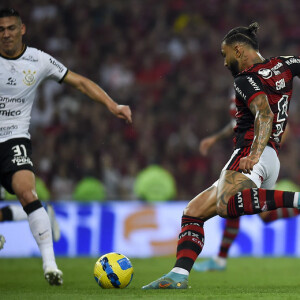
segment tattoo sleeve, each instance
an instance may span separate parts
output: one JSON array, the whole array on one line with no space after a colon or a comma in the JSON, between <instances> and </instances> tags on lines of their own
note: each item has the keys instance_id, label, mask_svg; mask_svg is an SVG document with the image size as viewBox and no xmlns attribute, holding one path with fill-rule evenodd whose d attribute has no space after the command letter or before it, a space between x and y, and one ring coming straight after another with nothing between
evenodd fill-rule
<instances>
[{"instance_id":1,"label":"tattoo sleeve","mask_svg":"<svg viewBox=\"0 0 300 300\"><path fill-rule=\"evenodd\" d=\"M254 124L254 137L253 142L251 148L251 154L260 156L261 155L269 140L272 131L272 127L274 115L269 105L267 97L265 94L260 94L251 102L250 107L251 111L255 117Z\"/></svg>"}]
</instances>

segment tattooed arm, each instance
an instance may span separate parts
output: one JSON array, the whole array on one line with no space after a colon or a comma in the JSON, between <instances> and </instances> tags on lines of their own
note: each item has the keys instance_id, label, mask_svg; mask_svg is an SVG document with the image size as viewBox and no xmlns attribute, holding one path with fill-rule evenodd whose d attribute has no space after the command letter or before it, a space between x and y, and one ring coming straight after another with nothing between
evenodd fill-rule
<instances>
[{"instance_id":1,"label":"tattooed arm","mask_svg":"<svg viewBox=\"0 0 300 300\"><path fill-rule=\"evenodd\" d=\"M274 116L269 105L267 96L264 94L260 94L254 98L250 105L250 109L255 117L254 124L254 137L250 153L248 156L241 159L239 167L244 173L248 173L250 174L253 169L253 166L258 162L261 155L269 140L272 130L272 124Z\"/></svg>"}]
</instances>

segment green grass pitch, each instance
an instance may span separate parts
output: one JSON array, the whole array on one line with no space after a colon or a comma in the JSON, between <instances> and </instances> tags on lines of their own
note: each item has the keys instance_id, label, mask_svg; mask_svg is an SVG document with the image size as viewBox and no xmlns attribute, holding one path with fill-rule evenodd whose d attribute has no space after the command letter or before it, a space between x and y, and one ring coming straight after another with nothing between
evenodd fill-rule
<instances>
[{"instance_id":1,"label":"green grass pitch","mask_svg":"<svg viewBox=\"0 0 300 300\"><path fill-rule=\"evenodd\" d=\"M222 272L199 273L192 271L189 282L190 288L186 290L141 290L141 286L156 279L170 270L174 262L174 257L160 257L147 259L131 259L134 269L133 282L125 289L101 289L96 283L93 277L93 268L97 258L58 258L57 262L64 273L64 285L59 287L55 286L49 286L43 277L40 258L0 259L0 299L31 299L89 299L160 299L241 299L300 299L300 260L296 258L229 258L227 270Z\"/></svg>"}]
</instances>

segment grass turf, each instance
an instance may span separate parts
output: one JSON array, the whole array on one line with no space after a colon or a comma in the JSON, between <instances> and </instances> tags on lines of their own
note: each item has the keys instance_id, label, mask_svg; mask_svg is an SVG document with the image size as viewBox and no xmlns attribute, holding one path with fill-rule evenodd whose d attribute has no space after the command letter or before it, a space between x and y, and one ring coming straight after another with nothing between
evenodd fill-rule
<instances>
[{"instance_id":1,"label":"grass turf","mask_svg":"<svg viewBox=\"0 0 300 300\"><path fill-rule=\"evenodd\" d=\"M40 258L0 259L0 299L74 299L133 299L137 298L148 299L239 299L300 299L299 271L300 267L300 260L295 258L229 258L227 270L222 272L199 273L192 271L189 282L190 288L186 290L140 290L142 286L156 279L171 269L175 258L165 257L163 258L139 259L131 259L134 267L134 275L132 283L125 289L102 289L98 286L93 277L93 268L97 258L58 258L57 262L64 273L64 285L59 287L55 286L49 286L43 277Z\"/></svg>"}]
</instances>

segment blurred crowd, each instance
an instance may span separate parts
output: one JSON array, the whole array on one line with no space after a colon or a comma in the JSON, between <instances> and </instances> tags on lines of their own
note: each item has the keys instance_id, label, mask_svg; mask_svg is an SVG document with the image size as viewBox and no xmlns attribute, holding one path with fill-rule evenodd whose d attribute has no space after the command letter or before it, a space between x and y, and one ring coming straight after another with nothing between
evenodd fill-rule
<instances>
[{"instance_id":1,"label":"blurred crowd","mask_svg":"<svg viewBox=\"0 0 300 300\"><path fill-rule=\"evenodd\" d=\"M106 188L108 199L124 200L137 199L132 187L138 172L152 164L157 164L168 170L176 179L177 193L175 199L188 200L215 181L232 151L232 143L230 139L214 146L208 157L201 157L198 150L199 140L218 130L230 120L229 101L233 80L231 74L224 67L220 51L220 44L223 37L232 27L249 24L256 20L260 25L259 35L261 52L264 57L280 55L300 55L300 28L298 22L300 1L266 0L262 1L216 0L98 0L26 0L3 1L0 5L18 9L28 29L24 39L29 46L36 47L52 55L73 71L88 77L96 82L118 103L130 105L133 112L133 125L128 125L113 116L102 106L93 102L72 88L49 81L43 84L33 110L31 131L33 144L33 157L37 175L45 181L53 199L71 199L74 188L79 180L87 176L99 178ZM299 162L300 158L299 83L295 82L294 100L290 109L291 134L280 155L282 164L281 176L291 178L299 185L300 181Z\"/></svg>"}]
</instances>

